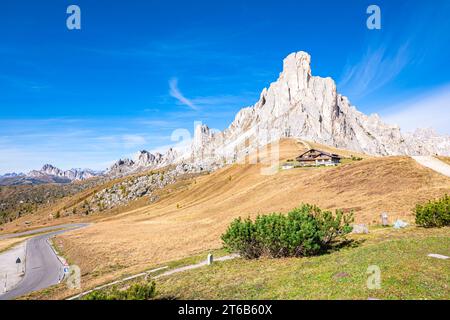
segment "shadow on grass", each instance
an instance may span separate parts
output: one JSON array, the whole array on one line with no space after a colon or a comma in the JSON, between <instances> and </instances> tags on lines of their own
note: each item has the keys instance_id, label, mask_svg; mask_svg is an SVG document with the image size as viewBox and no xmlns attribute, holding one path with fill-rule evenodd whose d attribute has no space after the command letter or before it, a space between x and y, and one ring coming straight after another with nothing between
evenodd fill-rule
<instances>
[{"instance_id":1,"label":"shadow on grass","mask_svg":"<svg viewBox=\"0 0 450 320\"><path fill-rule=\"evenodd\" d=\"M339 250L347 248L356 248L360 246L365 242L366 242L366 239L357 239L359 240L351 239L346 239L346 240L336 243L329 247L319 254L319 255L323 254L327 254L339 251Z\"/></svg>"},{"instance_id":2,"label":"shadow on grass","mask_svg":"<svg viewBox=\"0 0 450 320\"><path fill-rule=\"evenodd\" d=\"M169 295L162 295L164 296L154 298L153 301L172 301L179 300L179 298L175 296Z\"/></svg>"},{"instance_id":3,"label":"shadow on grass","mask_svg":"<svg viewBox=\"0 0 450 320\"><path fill-rule=\"evenodd\" d=\"M346 239L341 241L333 243L328 246L321 249L317 252L312 254L306 255L282 255L284 254L276 255L271 255L270 253L264 252L262 254L252 257L247 257L243 254L238 252L229 251L230 254L236 253L240 255L242 259L249 260L256 260L262 258L274 259L289 258L301 258L319 256L331 254L337 252L343 249L352 248L356 248L362 245L367 239L357 239L359 240L351 239Z\"/></svg>"}]
</instances>

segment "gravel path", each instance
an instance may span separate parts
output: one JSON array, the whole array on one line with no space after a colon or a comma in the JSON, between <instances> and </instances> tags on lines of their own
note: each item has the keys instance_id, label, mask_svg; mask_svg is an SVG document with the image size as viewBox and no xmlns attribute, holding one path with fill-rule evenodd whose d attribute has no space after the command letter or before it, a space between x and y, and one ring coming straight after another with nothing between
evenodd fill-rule
<instances>
[{"instance_id":1,"label":"gravel path","mask_svg":"<svg viewBox=\"0 0 450 320\"><path fill-rule=\"evenodd\" d=\"M420 164L437 172L448 177L450 177L450 165L447 164L431 156L413 156L415 157L411 157Z\"/></svg>"},{"instance_id":2,"label":"gravel path","mask_svg":"<svg viewBox=\"0 0 450 320\"><path fill-rule=\"evenodd\" d=\"M168 266L156 269L145 272L123 279L108 283L96 288L84 292L72 297L71 297L66 300L77 300L81 298L87 294L92 292L96 290L100 290L111 286L117 284L125 282L136 278L150 275L152 273L166 269ZM162 277L166 277L174 274L198 268L209 265L207 261L204 261L199 263L191 265L180 267L167 271L156 276L152 277L152 279L158 279ZM214 262L219 262L226 261L238 258L239 257L238 253L229 255L217 258L214 259Z\"/></svg>"}]
</instances>

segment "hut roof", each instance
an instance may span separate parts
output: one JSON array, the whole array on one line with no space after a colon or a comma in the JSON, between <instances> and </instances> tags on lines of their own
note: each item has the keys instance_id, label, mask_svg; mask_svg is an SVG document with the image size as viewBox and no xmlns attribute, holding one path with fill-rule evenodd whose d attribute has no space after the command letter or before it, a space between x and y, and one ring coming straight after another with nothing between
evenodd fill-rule
<instances>
[{"instance_id":1,"label":"hut roof","mask_svg":"<svg viewBox=\"0 0 450 320\"><path fill-rule=\"evenodd\" d=\"M337 154L335 154L323 151L316 149L311 149L298 156L297 159L302 160L311 160L322 159L333 158L342 159L340 158L342 157Z\"/></svg>"}]
</instances>

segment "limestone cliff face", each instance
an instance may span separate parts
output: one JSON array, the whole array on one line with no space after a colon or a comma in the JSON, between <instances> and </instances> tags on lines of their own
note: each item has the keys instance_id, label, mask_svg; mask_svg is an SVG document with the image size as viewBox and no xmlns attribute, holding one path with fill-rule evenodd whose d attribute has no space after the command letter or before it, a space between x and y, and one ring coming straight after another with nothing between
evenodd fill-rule
<instances>
[{"instance_id":1,"label":"limestone cliff face","mask_svg":"<svg viewBox=\"0 0 450 320\"><path fill-rule=\"evenodd\" d=\"M297 52L289 55L283 62L283 69L276 81L263 90L256 104L242 109L228 128L222 132L214 132L205 125L200 125L196 128L191 146L185 149L170 149L163 154L141 151L134 160L126 159L118 161L107 170L106 174L111 177L122 176L141 171L162 168L173 164L177 173L210 171L229 163L239 161L257 148L286 137L301 139L372 155L450 155L450 137L437 135L432 129L419 129L413 133L402 133L399 127L385 124L376 114L368 116L358 111L350 102L348 98L338 93L333 79L313 76L310 67L311 56L304 52ZM0 185L4 179L9 183L24 180L52 182L67 182L87 179L104 173L90 170L75 169L64 171L46 164L41 170L32 171L26 175L22 174L0 176Z\"/></svg>"},{"instance_id":2,"label":"limestone cliff face","mask_svg":"<svg viewBox=\"0 0 450 320\"><path fill-rule=\"evenodd\" d=\"M162 168L169 165L175 164L177 161L178 153L174 149L170 148L165 154L157 153L153 154L145 150L140 151L137 156L135 160L127 159L122 159L118 161L109 168L107 172L108 175L116 177L151 169L155 169Z\"/></svg>"},{"instance_id":3,"label":"limestone cliff face","mask_svg":"<svg viewBox=\"0 0 450 320\"><path fill-rule=\"evenodd\" d=\"M283 70L277 81L271 84L269 88L262 91L259 101L253 106L241 110L231 125L225 131L218 133L211 133L207 126L202 126L196 129L192 150L192 159L209 159L210 161L231 160L256 148L284 137L298 138L340 148L352 150L373 155L410 155L433 154L450 154L450 138L428 133L425 135L419 132L413 135L402 134L400 127L387 125L376 115L367 116L352 106L348 98L337 92L335 83L332 79L312 76L310 65L310 56L304 52L290 54L284 61Z\"/></svg>"},{"instance_id":4,"label":"limestone cliff face","mask_svg":"<svg viewBox=\"0 0 450 320\"><path fill-rule=\"evenodd\" d=\"M206 169L213 169L227 163L233 163L246 156L257 148L286 137L301 139L372 155L428 155L433 154L450 155L450 137L442 137L429 130L419 130L412 134L403 134L399 127L386 124L375 114L368 116L358 111L350 102L348 98L338 93L333 79L313 76L310 68L311 56L305 52L297 52L289 55L283 62L283 68L278 80L263 90L256 105L242 109L228 128L222 132L214 132L205 125L200 125L196 128L191 146L188 150L179 150L171 149L163 155L158 153L154 155L142 150L136 161L129 160L117 162L109 171L113 175L153 168L159 168L172 164L188 163L202 166Z\"/></svg>"}]
</instances>

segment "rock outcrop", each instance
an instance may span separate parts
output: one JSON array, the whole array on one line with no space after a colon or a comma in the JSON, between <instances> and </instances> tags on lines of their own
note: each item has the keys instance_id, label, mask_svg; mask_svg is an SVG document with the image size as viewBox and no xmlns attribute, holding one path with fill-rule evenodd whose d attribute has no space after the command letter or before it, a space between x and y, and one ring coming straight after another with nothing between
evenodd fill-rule
<instances>
[{"instance_id":1,"label":"rock outcrop","mask_svg":"<svg viewBox=\"0 0 450 320\"><path fill-rule=\"evenodd\" d=\"M424 128L419 128L413 133L405 134L405 138L407 142L411 145L411 149L415 150L419 150L416 155L450 155L450 138L448 137L438 135L432 128L422 129Z\"/></svg>"},{"instance_id":2,"label":"rock outcrop","mask_svg":"<svg viewBox=\"0 0 450 320\"><path fill-rule=\"evenodd\" d=\"M386 124L375 114L368 116L360 112L350 103L349 99L337 92L335 82L330 78L323 78L312 75L310 67L310 56L304 52L290 54L284 61L284 66L278 80L262 91L259 101L253 106L242 109L236 116L232 124L224 132L213 133L204 125L197 127L192 147L192 159L210 162L231 162L257 148L286 137L298 138L336 147L373 155L416 155L433 154L450 155L450 137L441 137L432 132L422 130L414 134L403 134L399 127Z\"/></svg>"},{"instance_id":3,"label":"rock outcrop","mask_svg":"<svg viewBox=\"0 0 450 320\"><path fill-rule=\"evenodd\" d=\"M53 166L54 165L47 164L42 167L42 170L34 170L29 172L27 176L34 178L55 177L68 180L69 182L73 181L84 180L92 178L101 174L89 169L78 169L62 170Z\"/></svg>"},{"instance_id":4,"label":"rock outcrop","mask_svg":"<svg viewBox=\"0 0 450 320\"><path fill-rule=\"evenodd\" d=\"M176 163L179 161L176 161L179 156L178 152L171 147L166 153L162 154L157 152L158 153L153 154L145 150L139 152L137 155L135 160L129 159L122 159L118 161L110 167L107 171L107 175L114 177L119 177L127 175L133 173L141 172L146 170L157 169L162 168Z\"/></svg>"},{"instance_id":5,"label":"rock outcrop","mask_svg":"<svg viewBox=\"0 0 450 320\"><path fill-rule=\"evenodd\" d=\"M108 188L102 190L95 194L90 201L89 207L92 212L101 211L124 205L132 201L145 196L151 197L154 191L164 188L167 185L172 184L179 180L183 176L195 174L200 174L205 172L203 167L183 163L164 171L154 172L150 172L146 174L135 177L126 178L126 180L115 184ZM150 163L154 164L150 159Z\"/></svg>"},{"instance_id":6,"label":"rock outcrop","mask_svg":"<svg viewBox=\"0 0 450 320\"><path fill-rule=\"evenodd\" d=\"M242 109L228 128L221 132L214 132L206 125L196 126L191 146L188 150L179 150L171 149L165 154L152 154L146 151L141 151L136 160L121 160L109 169L108 174L115 176L119 176L148 169L161 168L170 164L187 163L204 166L206 170L212 170L227 163L233 163L246 156L256 149L283 138L296 138L377 156L396 155L450 155L450 137L440 136L429 130L419 130L413 134L403 133L398 126L390 125L383 122L377 114L366 115L357 110L350 102L348 98L338 93L333 79L313 76L310 68L311 56L305 52L297 52L289 55L283 62L283 69L277 81L263 89L258 102L254 105Z\"/></svg>"}]
</instances>

